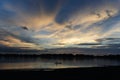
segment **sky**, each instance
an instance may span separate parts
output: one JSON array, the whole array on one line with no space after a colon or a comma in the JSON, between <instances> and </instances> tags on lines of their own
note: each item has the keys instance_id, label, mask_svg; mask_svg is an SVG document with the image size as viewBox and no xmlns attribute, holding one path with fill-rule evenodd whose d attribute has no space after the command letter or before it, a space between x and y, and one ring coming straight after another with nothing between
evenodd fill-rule
<instances>
[{"instance_id":1,"label":"sky","mask_svg":"<svg viewBox=\"0 0 120 80\"><path fill-rule=\"evenodd\" d=\"M0 0L0 47L12 47L19 48L36 49L41 50L45 49L58 48L66 48L70 47L85 48L107 48L111 49L112 48L119 49L120 47L120 4L119 6L120 0Z\"/></svg>"}]
</instances>

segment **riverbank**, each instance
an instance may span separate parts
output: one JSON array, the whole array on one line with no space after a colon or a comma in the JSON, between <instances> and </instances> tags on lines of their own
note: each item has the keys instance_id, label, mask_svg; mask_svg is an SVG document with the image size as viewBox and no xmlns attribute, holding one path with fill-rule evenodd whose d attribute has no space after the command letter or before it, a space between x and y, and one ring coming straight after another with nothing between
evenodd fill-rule
<instances>
[{"instance_id":1,"label":"riverbank","mask_svg":"<svg viewBox=\"0 0 120 80\"><path fill-rule=\"evenodd\" d=\"M24 70L0 70L0 80L9 80L7 79L16 80L25 80L23 79L29 80L27 79L34 80L78 80L82 79L83 80L88 79L92 80L93 79L95 80L102 79L100 80L105 79L115 80L120 78L120 66L116 66L118 67L101 67L85 68L72 68L56 69L36 69L30 70L32 69Z\"/></svg>"}]
</instances>

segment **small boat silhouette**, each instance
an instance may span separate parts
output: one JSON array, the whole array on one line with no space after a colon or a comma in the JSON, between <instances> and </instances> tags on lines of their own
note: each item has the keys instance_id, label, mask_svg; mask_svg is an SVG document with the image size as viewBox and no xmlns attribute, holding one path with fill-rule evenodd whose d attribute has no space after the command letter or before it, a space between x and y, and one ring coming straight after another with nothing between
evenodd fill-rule
<instances>
[{"instance_id":1,"label":"small boat silhouette","mask_svg":"<svg viewBox=\"0 0 120 80\"><path fill-rule=\"evenodd\" d=\"M59 61L55 62L56 65L61 64L63 63L61 62L57 62Z\"/></svg>"}]
</instances>

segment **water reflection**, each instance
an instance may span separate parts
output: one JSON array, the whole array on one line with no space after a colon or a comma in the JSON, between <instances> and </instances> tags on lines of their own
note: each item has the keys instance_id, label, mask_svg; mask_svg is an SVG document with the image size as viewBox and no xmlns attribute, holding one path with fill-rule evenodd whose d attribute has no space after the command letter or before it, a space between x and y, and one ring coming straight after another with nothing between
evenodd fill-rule
<instances>
[{"instance_id":1,"label":"water reflection","mask_svg":"<svg viewBox=\"0 0 120 80\"><path fill-rule=\"evenodd\" d=\"M47 59L49 58L32 57L0 57L0 69L46 69L51 68L49 69L54 68L52 69L59 68L66 68L81 67L89 67L104 66L116 66L120 65L120 60L114 59L104 59L102 58L103 59L98 58L100 59L96 58L86 59L87 58L79 59L75 58L69 59L65 58L67 59L55 58L56 59L51 58Z\"/></svg>"}]
</instances>

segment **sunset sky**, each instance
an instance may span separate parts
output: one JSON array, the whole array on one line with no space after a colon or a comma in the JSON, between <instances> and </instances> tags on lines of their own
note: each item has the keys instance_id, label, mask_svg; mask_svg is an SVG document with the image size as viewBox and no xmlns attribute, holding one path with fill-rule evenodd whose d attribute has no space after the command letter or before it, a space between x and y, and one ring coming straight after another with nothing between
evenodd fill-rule
<instances>
[{"instance_id":1,"label":"sunset sky","mask_svg":"<svg viewBox=\"0 0 120 80\"><path fill-rule=\"evenodd\" d=\"M120 48L120 0L0 0L0 47L13 47L22 48L24 47L30 49L38 49L61 48L71 47L84 48Z\"/></svg>"}]
</instances>

